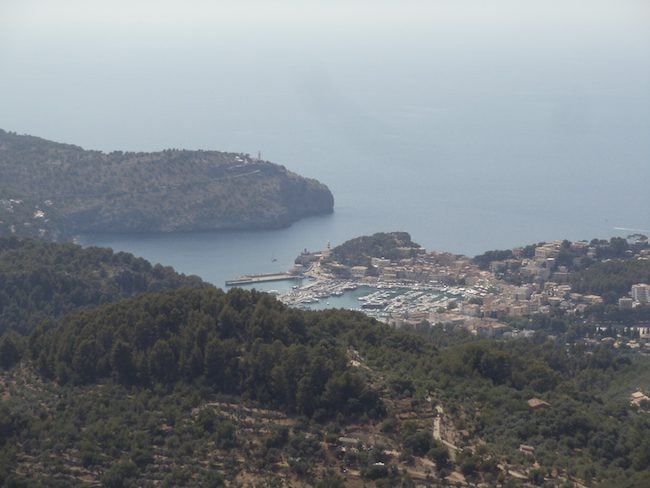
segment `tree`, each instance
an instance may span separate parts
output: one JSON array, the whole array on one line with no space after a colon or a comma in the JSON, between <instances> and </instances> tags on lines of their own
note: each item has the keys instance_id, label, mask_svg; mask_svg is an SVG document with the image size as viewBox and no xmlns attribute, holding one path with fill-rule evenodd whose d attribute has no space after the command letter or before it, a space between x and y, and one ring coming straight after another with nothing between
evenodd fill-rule
<instances>
[{"instance_id":1,"label":"tree","mask_svg":"<svg viewBox=\"0 0 650 488\"><path fill-rule=\"evenodd\" d=\"M8 369L14 366L20 359L20 352L14 341L10 335L4 335L0 341L0 366L5 369Z\"/></svg>"},{"instance_id":2,"label":"tree","mask_svg":"<svg viewBox=\"0 0 650 488\"><path fill-rule=\"evenodd\" d=\"M114 343L111 353L111 365L118 382L125 384L131 384L134 380L136 376L135 366L133 360L131 347L123 341L119 340Z\"/></svg>"},{"instance_id":3,"label":"tree","mask_svg":"<svg viewBox=\"0 0 650 488\"><path fill-rule=\"evenodd\" d=\"M154 345L149 356L149 365L151 373L154 379L162 383L170 383L176 378L177 360L170 344L167 340L159 339Z\"/></svg>"},{"instance_id":4,"label":"tree","mask_svg":"<svg viewBox=\"0 0 650 488\"><path fill-rule=\"evenodd\" d=\"M434 439L430 442L431 446L427 454L436 464L437 469L440 470L447 467L449 465L450 459L448 450L438 439Z\"/></svg>"},{"instance_id":5,"label":"tree","mask_svg":"<svg viewBox=\"0 0 650 488\"><path fill-rule=\"evenodd\" d=\"M136 475L137 471L137 466L132 460L121 460L114 464L107 470L102 478L102 484L109 488L121 488L127 485L128 479Z\"/></svg>"},{"instance_id":6,"label":"tree","mask_svg":"<svg viewBox=\"0 0 650 488\"><path fill-rule=\"evenodd\" d=\"M316 488L344 488L345 484L345 480L341 477L331 470L327 470L323 476L324 477L315 484Z\"/></svg>"},{"instance_id":7,"label":"tree","mask_svg":"<svg viewBox=\"0 0 650 488\"><path fill-rule=\"evenodd\" d=\"M72 360L72 370L75 375L77 380L82 383L90 383L96 379L97 357L97 346L95 340L86 339L81 342L75 351Z\"/></svg>"},{"instance_id":8,"label":"tree","mask_svg":"<svg viewBox=\"0 0 650 488\"><path fill-rule=\"evenodd\" d=\"M413 453L415 455L420 457L425 456L431 447L432 436L429 432L425 431L419 431L404 438L404 446L410 449Z\"/></svg>"}]
</instances>

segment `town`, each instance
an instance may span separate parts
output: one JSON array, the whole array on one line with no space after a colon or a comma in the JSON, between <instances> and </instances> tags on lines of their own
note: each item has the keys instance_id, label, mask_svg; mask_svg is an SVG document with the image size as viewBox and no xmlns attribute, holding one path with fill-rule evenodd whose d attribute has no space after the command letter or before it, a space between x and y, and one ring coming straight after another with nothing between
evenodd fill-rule
<instances>
[{"instance_id":1,"label":"town","mask_svg":"<svg viewBox=\"0 0 650 488\"><path fill-rule=\"evenodd\" d=\"M606 263L612 258L623 258L630 262L650 263L650 250L646 236L636 234L624 239L581 241L555 241L501 251L491 251L474 258L444 252L428 251L414 243L397 240L391 248L392 259L360 252L352 261L341 263L337 258L337 248L311 253L306 250L298 256L291 274L312 278L301 286L295 285L291 292L280 294L278 299L292 306L311 308L315 303L356 291L358 309L396 327L413 327L425 321L431 324L450 324L463 328L476 335L491 338L527 337L536 333L521 320L536 314L579 318L606 303L614 304L623 314L650 303L650 283L634 283L619 296L583 291L576 280L580 271L595 263ZM650 322L625 323L624 334L615 334L601 321L593 325L594 336L604 336L590 341L611 342L614 346L650 351Z\"/></svg>"}]
</instances>

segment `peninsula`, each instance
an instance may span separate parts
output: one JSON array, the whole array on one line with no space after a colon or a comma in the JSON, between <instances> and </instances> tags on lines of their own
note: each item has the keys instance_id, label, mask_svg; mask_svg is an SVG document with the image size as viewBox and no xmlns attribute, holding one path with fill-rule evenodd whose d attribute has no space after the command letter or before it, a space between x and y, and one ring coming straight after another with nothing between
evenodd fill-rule
<instances>
[{"instance_id":1,"label":"peninsula","mask_svg":"<svg viewBox=\"0 0 650 488\"><path fill-rule=\"evenodd\" d=\"M333 196L327 187L318 181L300 176L279 165L243 154L214 151L169 149L157 152L100 152L0 130L0 235L20 235L62 240L78 234L101 232L129 233L138 232L176 232L257 229L285 227L304 217L333 213Z\"/></svg>"}]
</instances>

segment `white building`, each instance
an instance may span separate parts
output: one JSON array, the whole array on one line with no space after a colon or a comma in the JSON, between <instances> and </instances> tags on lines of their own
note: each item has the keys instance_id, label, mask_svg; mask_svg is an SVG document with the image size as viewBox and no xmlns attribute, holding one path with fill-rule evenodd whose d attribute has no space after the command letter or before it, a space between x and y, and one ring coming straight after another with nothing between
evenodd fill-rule
<instances>
[{"instance_id":1,"label":"white building","mask_svg":"<svg viewBox=\"0 0 650 488\"><path fill-rule=\"evenodd\" d=\"M650 284L636 284L631 286L631 294L634 301L640 303L646 304L650 303Z\"/></svg>"}]
</instances>

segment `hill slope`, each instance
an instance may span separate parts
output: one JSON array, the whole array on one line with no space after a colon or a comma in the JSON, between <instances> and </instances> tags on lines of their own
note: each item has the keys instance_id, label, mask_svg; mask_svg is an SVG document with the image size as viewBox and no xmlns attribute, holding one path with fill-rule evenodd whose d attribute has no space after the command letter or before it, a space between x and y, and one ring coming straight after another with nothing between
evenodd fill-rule
<instances>
[{"instance_id":1,"label":"hill slope","mask_svg":"<svg viewBox=\"0 0 650 488\"><path fill-rule=\"evenodd\" d=\"M269 228L286 226L303 217L333 212L333 197L327 187L315 180L302 177L279 165L251 158L246 155L213 151L166 150L152 153L134 153L89 151L73 145L56 143L32 136L18 135L0 130L0 234L37 235L54 238L93 232L159 232Z\"/></svg>"},{"instance_id":2,"label":"hill slope","mask_svg":"<svg viewBox=\"0 0 650 488\"><path fill-rule=\"evenodd\" d=\"M61 244L14 238L0 238L0 333L9 330L26 334L41 321L54 319L78 309L110 302L142 293L182 287L200 288L210 286L197 277L179 274L169 267L151 264L147 261L124 252L116 253L109 249L95 248L85 249L73 244Z\"/></svg>"},{"instance_id":3,"label":"hill slope","mask_svg":"<svg viewBox=\"0 0 650 488\"><path fill-rule=\"evenodd\" d=\"M466 482L496 486L566 486L647 486L650 451L648 412L629 406L628 390L647 377L648 359L606 349L567 351L564 341L535 344L529 341L489 342L426 326L415 332L396 331L358 313L339 310L308 312L289 309L266 294L235 289L227 293L213 288L202 290L178 290L142 296L83 311L62 319L55 327L38 329L18 345L19 363L0 373L0 484L21 483L48 486L80 486L87 482L111 486L440 486ZM543 399L544 409L530 408L530 398ZM519 450L520 444L530 446L528 454ZM0 355L8 341L0 340Z\"/></svg>"},{"instance_id":4,"label":"hill slope","mask_svg":"<svg viewBox=\"0 0 650 488\"><path fill-rule=\"evenodd\" d=\"M601 346L589 351L579 347L567 348L564 336L554 341L481 341L448 328L423 325L413 332L397 331L358 313L340 310L308 312L288 308L268 295L254 291L187 288L123 300L66 316L49 327L39 327L27 338L0 336L0 485L9 486L170 486L445 486L466 481L474 485L503 486L648 486L650 417L645 406L631 407L629 393L648 382L648 358ZM532 408L532 400L545 408Z\"/></svg>"}]
</instances>

